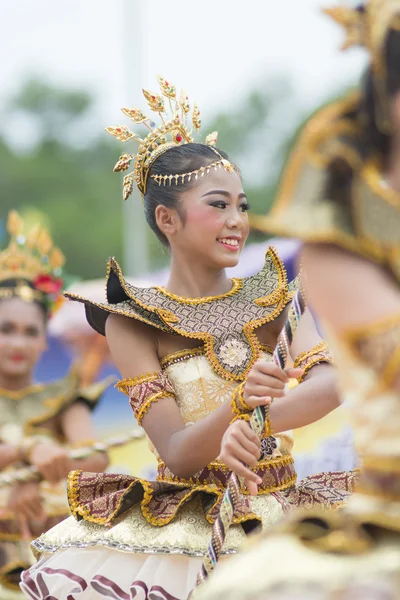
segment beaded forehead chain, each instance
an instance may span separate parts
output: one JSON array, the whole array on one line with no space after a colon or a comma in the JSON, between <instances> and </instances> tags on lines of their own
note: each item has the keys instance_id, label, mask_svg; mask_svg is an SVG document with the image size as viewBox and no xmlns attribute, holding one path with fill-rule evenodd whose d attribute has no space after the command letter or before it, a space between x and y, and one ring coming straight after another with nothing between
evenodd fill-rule
<instances>
[{"instance_id":1,"label":"beaded forehead chain","mask_svg":"<svg viewBox=\"0 0 400 600\"><path fill-rule=\"evenodd\" d=\"M188 125L190 109L189 99L182 89L178 99L176 87L160 76L157 77L161 94L156 94L144 89L143 94L151 111L159 114L162 123L158 126L138 108L121 108L122 112L136 124L144 124L151 132L143 139L124 125L106 128L107 132L122 142L136 140L139 144L137 155L125 153L121 155L114 168L114 172L118 172L128 170L133 160L133 171L125 175L123 181L123 199L125 200L132 194L134 182L142 196L145 194L150 169L156 159L169 149L183 144L194 143L193 133L200 131L201 126L200 111L195 103L193 107L190 131ZM217 132L213 132L206 137L205 143L212 148L216 155L216 160L208 165L187 173L179 174L151 175L159 185L168 185L181 183L202 177L213 169L223 168L229 172L236 172L236 167L227 160L223 158L215 147L217 140Z\"/></svg>"}]
</instances>

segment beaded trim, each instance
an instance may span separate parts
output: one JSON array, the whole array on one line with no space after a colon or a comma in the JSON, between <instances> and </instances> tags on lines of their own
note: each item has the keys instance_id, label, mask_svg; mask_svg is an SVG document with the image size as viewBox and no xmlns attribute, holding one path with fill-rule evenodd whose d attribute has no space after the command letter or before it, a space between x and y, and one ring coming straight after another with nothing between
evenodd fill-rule
<instances>
[{"instance_id":1,"label":"beaded trim","mask_svg":"<svg viewBox=\"0 0 400 600\"><path fill-rule=\"evenodd\" d=\"M294 470L294 460L292 455L263 459L258 462L257 466L252 469L254 472L261 471L266 474L282 467L289 467L288 473L279 481L265 486L259 489L258 495L267 494L287 489L296 483L297 476ZM189 479L184 479L174 475L170 471L163 461L159 458L158 463L158 468L157 481L188 485L192 486L199 485L204 485L204 473L207 472L212 481L217 481L212 474L215 472L223 473L228 478L230 471L226 465L219 461L213 461L204 469ZM248 494L247 490L243 488L241 493ZM221 489L225 489L226 485L221 485Z\"/></svg>"},{"instance_id":2,"label":"beaded trim","mask_svg":"<svg viewBox=\"0 0 400 600\"><path fill-rule=\"evenodd\" d=\"M303 369L303 374L298 379L298 383L303 382L310 370L315 366L324 362L331 364L336 364L325 340L321 342L311 349L300 354L294 361L294 368L298 367Z\"/></svg>"},{"instance_id":3,"label":"beaded trim","mask_svg":"<svg viewBox=\"0 0 400 600\"><path fill-rule=\"evenodd\" d=\"M253 410L246 402L243 396L243 392L244 386L246 382L244 381L237 386L234 390L232 394L231 401L231 407L234 414L239 417L242 417L242 415L253 412Z\"/></svg>"},{"instance_id":4,"label":"beaded trim","mask_svg":"<svg viewBox=\"0 0 400 600\"><path fill-rule=\"evenodd\" d=\"M166 369L170 366L177 363L185 361L198 356L205 356L205 351L204 347L198 347L200 348L186 349L177 351L173 353L167 355L160 360L160 364L162 369Z\"/></svg>"},{"instance_id":5,"label":"beaded trim","mask_svg":"<svg viewBox=\"0 0 400 600\"><path fill-rule=\"evenodd\" d=\"M221 168L230 173L238 172L238 169L231 163L222 157L218 160L191 172L179 174L159 175L151 175L150 178L155 180L159 186L163 185L164 186L168 184L170 187L173 182L176 186L179 183L184 184L186 177L189 183L193 177L196 181L200 178L207 174L209 174L212 169L216 171ZM212 149L216 154L220 154L213 148Z\"/></svg>"},{"instance_id":6,"label":"beaded trim","mask_svg":"<svg viewBox=\"0 0 400 600\"><path fill-rule=\"evenodd\" d=\"M264 438L268 438L272 436L273 434L272 425L270 415L270 408L274 400L273 398L270 403L266 407L265 416L265 420L263 436Z\"/></svg>"},{"instance_id":7,"label":"beaded trim","mask_svg":"<svg viewBox=\"0 0 400 600\"><path fill-rule=\"evenodd\" d=\"M219 295L203 297L194 298L186 297L182 297L174 294L170 292L163 287L159 286L154 286L156 289L169 298L183 304L190 304L192 305L203 304L217 300L230 297L236 294L243 286L243 280L236 278L231 278L232 285L231 289L227 292Z\"/></svg>"},{"instance_id":8,"label":"beaded trim","mask_svg":"<svg viewBox=\"0 0 400 600\"><path fill-rule=\"evenodd\" d=\"M43 553L54 553L61 549L72 548L89 548L99 546L127 552L143 554L159 555L163 555L167 554L176 555L203 557L207 551L198 551L181 547L172 547L159 545L147 548L121 543L105 538L87 542L81 540L74 542L65 542L56 546L43 543L39 538L30 543L36 555ZM228 549L221 552L222 555L236 555L238 550Z\"/></svg>"},{"instance_id":9,"label":"beaded trim","mask_svg":"<svg viewBox=\"0 0 400 600\"><path fill-rule=\"evenodd\" d=\"M251 417L251 413L250 412L248 413L236 414L230 422L229 424L231 425L237 421L238 420L249 422L250 422Z\"/></svg>"}]
</instances>

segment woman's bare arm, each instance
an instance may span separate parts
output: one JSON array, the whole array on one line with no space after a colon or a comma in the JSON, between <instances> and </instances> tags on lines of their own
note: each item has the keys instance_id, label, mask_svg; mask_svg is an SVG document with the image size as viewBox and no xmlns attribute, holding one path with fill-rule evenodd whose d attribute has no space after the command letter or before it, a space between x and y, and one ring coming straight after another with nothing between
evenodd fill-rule
<instances>
[{"instance_id":1,"label":"woman's bare arm","mask_svg":"<svg viewBox=\"0 0 400 600\"><path fill-rule=\"evenodd\" d=\"M275 401L270 408L270 415L273 431L276 433L305 426L322 418L340 405L340 395L337 383L337 376L335 367L327 362L315 366L306 374L302 383L291 390L281 399ZM310 311L306 308L290 348L290 353L293 361L303 352L307 351L319 344L322 340L316 328L314 320Z\"/></svg>"},{"instance_id":2,"label":"woman's bare arm","mask_svg":"<svg viewBox=\"0 0 400 600\"><path fill-rule=\"evenodd\" d=\"M340 398L335 368L328 364L323 363L314 367L306 376L304 382L294 388L287 393L284 398L275 400L270 407L269 411L273 432L277 433L305 426L319 420L339 406L340 402Z\"/></svg>"},{"instance_id":3,"label":"woman's bare arm","mask_svg":"<svg viewBox=\"0 0 400 600\"><path fill-rule=\"evenodd\" d=\"M82 403L79 402L74 404L61 414L60 420L61 428L68 443L78 447L81 441L83 446L89 440L96 440L97 436L94 428L90 411L88 407ZM95 453L85 459L77 460L71 460L71 469L80 469L92 472L103 472L108 465L108 458L106 454L102 453Z\"/></svg>"},{"instance_id":4,"label":"woman's bare arm","mask_svg":"<svg viewBox=\"0 0 400 600\"><path fill-rule=\"evenodd\" d=\"M142 425L163 460L174 474L187 479L206 466L219 455L222 437L234 415L228 402L224 404L202 420L186 428L174 399L167 397L152 404L142 421ZM106 333L112 356L123 377L133 377L150 372L159 372L161 368L157 354L157 342L153 331L139 322L117 315L109 315L106 325Z\"/></svg>"}]
</instances>

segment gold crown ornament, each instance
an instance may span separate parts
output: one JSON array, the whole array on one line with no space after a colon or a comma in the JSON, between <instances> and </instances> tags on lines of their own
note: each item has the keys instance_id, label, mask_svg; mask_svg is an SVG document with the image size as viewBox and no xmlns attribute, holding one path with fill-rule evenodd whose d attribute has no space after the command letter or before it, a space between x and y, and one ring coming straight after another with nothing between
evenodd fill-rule
<instances>
[{"instance_id":1,"label":"gold crown ornament","mask_svg":"<svg viewBox=\"0 0 400 600\"><path fill-rule=\"evenodd\" d=\"M54 246L48 231L39 225L32 227L30 231L25 233L24 221L16 211L12 210L8 215L7 230L10 235L9 246L0 252L0 299L12 298L16 296L27 302L39 301L45 304L52 315L62 302L61 292L63 284L61 273L65 261L64 256L60 250ZM4 283L13 282L9 285L1 285Z\"/></svg>"},{"instance_id":2,"label":"gold crown ornament","mask_svg":"<svg viewBox=\"0 0 400 600\"><path fill-rule=\"evenodd\" d=\"M390 29L400 30L400 0L367 0L362 11L350 7L340 6L324 9L323 12L331 17L339 24L343 26L346 32L346 39L342 46L343 50L357 45L365 47L369 52L374 72L377 75L385 76L384 44L388 33Z\"/></svg>"},{"instance_id":3,"label":"gold crown ornament","mask_svg":"<svg viewBox=\"0 0 400 600\"><path fill-rule=\"evenodd\" d=\"M340 6L322 9L324 12L345 29L346 38L340 49L345 50L354 46L361 46L367 49L370 59L382 114L377 116L384 132L389 132L389 118L387 104L385 48L385 43L390 30L400 31L400 0L366 0L362 10L345 6Z\"/></svg>"},{"instance_id":4,"label":"gold crown ornament","mask_svg":"<svg viewBox=\"0 0 400 600\"><path fill-rule=\"evenodd\" d=\"M132 194L134 182L143 197L146 192L147 182L150 169L156 159L169 149L183 144L194 143L193 131L199 132L201 127L200 111L195 103L191 116L191 125L189 130L189 121L190 105L188 97L182 89L178 97L175 86L159 75L157 78L160 89L160 93L155 94L143 88L143 94L151 111L159 115L162 123L158 126L138 108L121 108L122 112L127 116L137 125L142 124L148 128L150 132L146 137L142 138L123 125L105 128L107 132L122 142L134 140L139 143L138 151L136 155L125 153L121 155L114 168L114 172L118 172L128 170L133 160L133 171L124 176L123 183L123 199L125 200ZM168 185L182 183L186 180L197 179L214 169L223 168L231 173L238 169L222 156L215 147L217 140L217 132L213 132L206 137L205 143L212 148L216 155L216 160L212 163L195 171L181 174L167 174L150 176L160 185Z\"/></svg>"}]
</instances>

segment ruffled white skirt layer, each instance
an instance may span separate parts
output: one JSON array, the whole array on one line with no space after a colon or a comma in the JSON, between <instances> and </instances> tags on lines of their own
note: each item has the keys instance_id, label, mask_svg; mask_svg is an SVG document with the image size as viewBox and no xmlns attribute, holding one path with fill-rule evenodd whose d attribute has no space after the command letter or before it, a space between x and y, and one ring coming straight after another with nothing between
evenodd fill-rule
<instances>
[{"instance_id":1,"label":"ruffled white skirt layer","mask_svg":"<svg viewBox=\"0 0 400 600\"><path fill-rule=\"evenodd\" d=\"M197 575L201 567L202 561L201 557L190 557L179 555L151 555L127 553L102 547L86 548L85 549L73 548L66 549L54 554L44 554L36 565L22 575L21 588L25 595L32 600L134 600L186 600L196 584Z\"/></svg>"}]
</instances>

